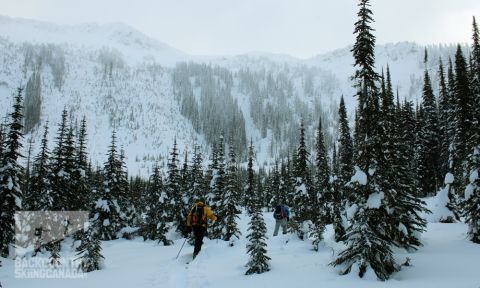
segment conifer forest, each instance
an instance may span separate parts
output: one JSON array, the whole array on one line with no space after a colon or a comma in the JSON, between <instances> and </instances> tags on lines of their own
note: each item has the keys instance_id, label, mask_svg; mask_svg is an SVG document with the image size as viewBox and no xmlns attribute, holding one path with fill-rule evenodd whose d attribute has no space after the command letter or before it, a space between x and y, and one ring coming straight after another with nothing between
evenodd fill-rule
<instances>
[{"instance_id":1,"label":"conifer forest","mask_svg":"<svg viewBox=\"0 0 480 288\"><path fill-rule=\"evenodd\" d=\"M286 57L281 60L260 56L223 57L217 60L183 57L175 50L165 52L173 64L160 64L147 57L133 65L128 54L106 47L91 51L72 44L40 44L36 42L14 42L0 33L0 85L2 121L0 127L0 287L24 287L38 284L13 276L19 260L44 259L48 269L64 269L67 258L73 260L74 270L88 276L75 282L45 282L41 285L92 287L167 287L266 287L281 285L336 287L378 287L378 282L395 287L477 287L480 283L479 273L468 273L478 268L480 252L480 33L475 16L470 14L471 26L462 28L471 35L468 43L423 46L412 43L378 45L376 0L356 0L351 39L352 46L318 59L311 66ZM70 222L49 218L36 233L34 249L19 245L19 212L50 212L86 211L86 224L73 233L67 233ZM185 220L198 200L206 204L218 219L209 221L201 253L191 255L195 239ZM434 252L452 247L459 277L437 275L427 279L417 275L435 275L427 259L440 265L449 265ZM273 237L273 211L280 203L289 206L288 233ZM122 43L149 45L150 41L127 26L109 28L128 31L117 35ZM0 15L0 25L10 25L20 32L41 27ZM50 239L41 236L55 228L64 230L62 237ZM346 67L333 72L342 58ZM97 25L86 30L93 35Z\"/></svg>"}]
</instances>

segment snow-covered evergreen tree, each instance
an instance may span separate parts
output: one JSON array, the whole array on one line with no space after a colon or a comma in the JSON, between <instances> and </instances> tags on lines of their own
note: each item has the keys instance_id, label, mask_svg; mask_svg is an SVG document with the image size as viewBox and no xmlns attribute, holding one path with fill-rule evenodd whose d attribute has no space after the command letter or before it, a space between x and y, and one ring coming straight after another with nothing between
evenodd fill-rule
<instances>
[{"instance_id":1,"label":"snow-covered evergreen tree","mask_svg":"<svg viewBox=\"0 0 480 288\"><path fill-rule=\"evenodd\" d=\"M390 207L392 207L393 220L390 226L390 236L396 246L411 250L416 249L421 245L420 240L420 233L426 230L426 220L421 217L420 213L428 213L425 203L417 197L414 179L414 172L412 168L412 159L414 142L407 137L413 137L412 133L414 124L413 113L411 103L406 103L406 107L401 107L397 96L397 106L395 110L392 130L393 148L391 167L393 174L392 182L395 193L394 199L391 199Z\"/></svg>"},{"instance_id":2,"label":"snow-covered evergreen tree","mask_svg":"<svg viewBox=\"0 0 480 288\"><path fill-rule=\"evenodd\" d=\"M453 106L450 97L446 80L445 75L443 63L441 57L439 60L438 76L439 80L438 114L438 118L439 144L439 167L441 176L445 175L449 172L449 168L450 148L452 144L451 133L450 135L451 128L448 126L452 125L451 119L453 111Z\"/></svg>"},{"instance_id":3,"label":"snow-covered evergreen tree","mask_svg":"<svg viewBox=\"0 0 480 288\"><path fill-rule=\"evenodd\" d=\"M312 214L317 202L316 196L313 192L308 161L309 163L309 153L306 146L305 137L305 130L303 120L300 125L300 138L294 161L293 173L295 181L293 195L294 195L293 200L291 228L297 234L299 238L303 240L308 231L307 220L313 220Z\"/></svg>"},{"instance_id":4,"label":"snow-covered evergreen tree","mask_svg":"<svg viewBox=\"0 0 480 288\"><path fill-rule=\"evenodd\" d=\"M421 148L419 159L422 163L421 165L422 169L418 171L420 194L424 196L430 195L434 195L440 186L440 179L439 162L440 154L439 150L438 123L438 113L436 101L432 88L429 74L427 68L425 68L424 77L424 82L422 98L423 117L421 124L420 142ZM428 58L426 54L424 58Z\"/></svg>"},{"instance_id":5,"label":"snow-covered evergreen tree","mask_svg":"<svg viewBox=\"0 0 480 288\"><path fill-rule=\"evenodd\" d=\"M338 141L339 145L338 150L338 172L337 179L335 184L338 188L335 193L334 197L335 201L334 212L334 220L335 238L338 242L345 237L344 215L345 205L353 200L349 187L345 184L349 182L353 173L353 143L347 116L347 111L345 105L343 95L340 101L338 114L339 116L339 137Z\"/></svg>"},{"instance_id":6,"label":"snow-covered evergreen tree","mask_svg":"<svg viewBox=\"0 0 480 288\"><path fill-rule=\"evenodd\" d=\"M174 139L174 145L170 154L169 160L167 166L167 178L164 186L166 194L169 200L168 207L169 214L173 223L173 227L176 229L180 229L183 225L185 220L184 214L187 209L184 202L182 193L180 187L180 180L179 163L177 145L176 138Z\"/></svg>"},{"instance_id":7,"label":"snow-covered evergreen tree","mask_svg":"<svg viewBox=\"0 0 480 288\"><path fill-rule=\"evenodd\" d=\"M88 229L87 229L80 245L76 249L78 258L76 259L80 261L79 268L84 272L89 272L102 269L103 265L103 261L104 257L101 252L101 244L99 232L99 227L101 224L98 218L94 220L90 220Z\"/></svg>"},{"instance_id":8,"label":"snow-covered evergreen tree","mask_svg":"<svg viewBox=\"0 0 480 288\"><path fill-rule=\"evenodd\" d=\"M87 129L85 116L82 120L77 140L76 153L76 166L73 172L73 180L75 192L77 196L78 202L78 206L77 206L79 210L86 210L90 208L92 200L90 193L90 182L88 178L89 173L88 170L88 166L87 137Z\"/></svg>"},{"instance_id":9,"label":"snow-covered evergreen tree","mask_svg":"<svg viewBox=\"0 0 480 288\"><path fill-rule=\"evenodd\" d=\"M314 209L313 213L318 213L323 220L324 224L328 224L332 223L333 205L333 193L330 181L331 175L328 156L322 126L322 122L320 117L317 129L316 138L315 172L316 170L315 189L317 193L316 197L319 205Z\"/></svg>"},{"instance_id":10,"label":"snow-covered evergreen tree","mask_svg":"<svg viewBox=\"0 0 480 288\"><path fill-rule=\"evenodd\" d=\"M190 177L189 189L188 193L189 199L188 204L191 206L198 199L205 199L208 188L208 184L205 178L203 167L203 156L198 145L194 145L194 151L193 155L192 164L189 171Z\"/></svg>"},{"instance_id":11,"label":"snow-covered evergreen tree","mask_svg":"<svg viewBox=\"0 0 480 288\"><path fill-rule=\"evenodd\" d=\"M214 169L213 171L211 183L212 191L212 196L207 204L211 207L215 214L220 216L220 218L224 217L227 213L226 207L222 204L224 197L226 181L225 162L225 148L224 139L222 135L216 147L216 153L217 169ZM226 228L224 222L220 222L216 221L218 222L210 228L209 237L212 239L222 239L225 234Z\"/></svg>"},{"instance_id":12,"label":"snow-covered evergreen tree","mask_svg":"<svg viewBox=\"0 0 480 288\"><path fill-rule=\"evenodd\" d=\"M35 158L32 167L30 183L30 188L25 200L29 210L46 211L51 210L53 206L53 200L52 189L50 181L51 177L50 154L48 147L48 121L44 127L44 133L41 141L40 152Z\"/></svg>"},{"instance_id":13,"label":"snow-covered evergreen tree","mask_svg":"<svg viewBox=\"0 0 480 288\"><path fill-rule=\"evenodd\" d=\"M169 218L167 209L168 197L164 190L163 183L159 167L156 164L153 169L153 173L151 176L148 184L146 200L146 206L145 220L141 229L144 239L157 240L166 246L171 244L173 242L167 239L166 235L168 231L168 224L167 222Z\"/></svg>"},{"instance_id":14,"label":"snow-covered evergreen tree","mask_svg":"<svg viewBox=\"0 0 480 288\"><path fill-rule=\"evenodd\" d=\"M94 211L94 221L99 221L99 237L103 240L110 240L117 239L120 231L126 224L123 218L123 212L119 203L121 198L125 195L126 191L119 178L122 177L121 165L119 165L119 156L117 150L116 135L115 130L112 134L112 139L108 154L107 153L108 158L104 165L103 172L104 178L103 187L101 187L101 197L96 201Z\"/></svg>"},{"instance_id":15,"label":"snow-covered evergreen tree","mask_svg":"<svg viewBox=\"0 0 480 288\"><path fill-rule=\"evenodd\" d=\"M269 174L267 180L267 189L269 192L269 200L266 206L271 208L283 203L286 203L286 195L284 194L285 190L281 188L281 178L279 169L278 165L278 161L275 161L275 165L274 166L269 172Z\"/></svg>"},{"instance_id":16,"label":"snow-covered evergreen tree","mask_svg":"<svg viewBox=\"0 0 480 288\"><path fill-rule=\"evenodd\" d=\"M251 139L250 144L248 151L247 177L247 181L244 193L244 201L247 213L250 215L253 213L253 208L255 204L254 202L255 190L255 186L254 188L255 182L255 174L253 168L253 163L254 153L253 146L253 142Z\"/></svg>"},{"instance_id":17,"label":"snow-covered evergreen tree","mask_svg":"<svg viewBox=\"0 0 480 288\"><path fill-rule=\"evenodd\" d=\"M382 154L378 123L379 119L379 93L376 84L379 77L374 70L374 53L375 39L370 24L373 20L369 0L359 0L358 20L355 24L356 41L352 50L355 61L356 70L354 77L358 100L357 117L358 121L355 133L356 154L355 163L357 168L356 172L350 181L355 197L350 209L355 211L352 216L351 223L347 230L346 239L346 247L332 264L336 266L340 264L343 268L342 274L350 273L353 269L360 277L364 276L368 269L372 269L380 280L386 280L397 268L391 251L392 241L386 234L387 226L386 220L388 208L384 199L390 197L380 190L383 171L377 171L384 160Z\"/></svg>"},{"instance_id":18,"label":"snow-covered evergreen tree","mask_svg":"<svg viewBox=\"0 0 480 288\"><path fill-rule=\"evenodd\" d=\"M229 140L229 155L225 179L225 190L222 199L222 207L224 207L225 214L219 219L220 223L216 223L225 227L222 239L229 242L233 247L235 239L233 238L240 239L241 233L237 221L241 212L240 207L240 191L238 175L237 161L232 139Z\"/></svg>"},{"instance_id":19,"label":"snow-covered evergreen tree","mask_svg":"<svg viewBox=\"0 0 480 288\"><path fill-rule=\"evenodd\" d=\"M320 117L317 129L316 141L315 170L315 182L316 200L317 204L312 211L312 215L311 216L313 221L310 232L310 238L313 239L313 246L315 250L318 250L318 245L323 239L323 233L325 229L325 225L333 222L334 197L330 180L331 176L328 157L325 145L324 134L322 128L322 122Z\"/></svg>"},{"instance_id":20,"label":"snow-covered evergreen tree","mask_svg":"<svg viewBox=\"0 0 480 288\"><path fill-rule=\"evenodd\" d=\"M465 199L464 212L465 217L465 221L468 225L468 237L471 241L475 243L480 244L480 180L479 176L480 168L480 143L474 150L471 156L470 163L470 168L469 183L466 187L464 195Z\"/></svg>"},{"instance_id":21,"label":"snow-covered evergreen tree","mask_svg":"<svg viewBox=\"0 0 480 288\"><path fill-rule=\"evenodd\" d=\"M473 95L472 104L473 104L471 117L472 125L471 135L469 139L469 146L473 146L472 151L469 155L468 160L468 184L465 189L464 193L465 201L463 210L465 217L465 221L468 225L468 236L471 241L480 245L480 180L479 176L480 172L480 38L479 31L474 17L473 19L473 38L472 57L473 59L471 67L472 79L471 83L472 97Z\"/></svg>"},{"instance_id":22,"label":"snow-covered evergreen tree","mask_svg":"<svg viewBox=\"0 0 480 288\"><path fill-rule=\"evenodd\" d=\"M467 156L470 151L467 151L467 144L471 131L471 124L472 120L471 115L471 95L469 79L469 74L466 61L461 48L458 44L455 56L455 84L454 88L455 122L454 150L453 161L453 174L455 178L453 183L455 196L459 197L461 192L465 186L468 180L466 162ZM459 211L455 206L454 211Z\"/></svg>"},{"instance_id":23,"label":"snow-covered evergreen tree","mask_svg":"<svg viewBox=\"0 0 480 288\"><path fill-rule=\"evenodd\" d=\"M296 182L295 180L293 168L292 163L293 161L288 153L286 163L282 160L280 172L281 179L280 184L280 194L286 196L286 200L285 203L291 207L294 205L295 191L294 187Z\"/></svg>"},{"instance_id":24,"label":"snow-covered evergreen tree","mask_svg":"<svg viewBox=\"0 0 480 288\"><path fill-rule=\"evenodd\" d=\"M248 263L246 264L247 270L245 274L247 275L256 273L259 274L266 272L270 270L269 263L270 258L267 254L267 249L266 251L267 243L266 244L267 235L266 237L267 228L263 218L260 205L256 204L254 208L251 219L249 223L248 231L251 232L246 236L248 240L247 246L247 254L250 255ZM255 201L255 203L259 203L257 194Z\"/></svg>"},{"instance_id":25,"label":"snow-covered evergreen tree","mask_svg":"<svg viewBox=\"0 0 480 288\"><path fill-rule=\"evenodd\" d=\"M68 132L68 114L66 108L63 109L61 121L58 128L57 135L55 139L56 145L52 152L51 162L52 172L51 179L52 187L54 198L54 210L67 210L68 203L67 202L68 196L72 195L71 194L70 188L70 175L65 170L66 163L64 153L65 155L65 142Z\"/></svg>"},{"instance_id":26,"label":"snow-covered evergreen tree","mask_svg":"<svg viewBox=\"0 0 480 288\"><path fill-rule=\"evenodd\" d=\"M10 248L14 241L15 229L14 216L15 212L22 209L23 194L20 182L22 178L22 173L23 169L18 162L22 156L20 150L22 146L21 142L23 135L23 127L22 123L23 119L23 104L22 89L18 88L14 101L13 108L8 125L8 131L5 138L4 150L1 158L0 175L0 205L1 209L0 218L0 257L8 257Z\"/></svg>"}]
</instances>

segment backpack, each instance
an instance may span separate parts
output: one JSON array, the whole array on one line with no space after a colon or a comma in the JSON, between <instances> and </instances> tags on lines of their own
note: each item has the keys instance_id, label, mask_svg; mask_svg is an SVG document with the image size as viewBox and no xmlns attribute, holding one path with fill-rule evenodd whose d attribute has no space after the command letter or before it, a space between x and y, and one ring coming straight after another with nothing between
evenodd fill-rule
<instances>
[{"instance_id":1,"label":"backpack","mask_svg":"<svg viewBox=\"0 0 480 288\"><path fill-rule=\"evenodd\" d=\"M285 214L284 209L282 205L277 205L274 212L274 218L280 220L284 218L285 218Z\"/></svg>"},{"instance_id":2,"label":"backpack","mask_svg":"<svg viewBox=\"0 0 480 288\"><path fill-rule=\"evenodd\" d=\"M191 221L192 226L205 224L204 223L204 206L202 205L196 205L196 206L192 208L192 211L191 216L192 214Z\"/></svg>"}]
</instances>

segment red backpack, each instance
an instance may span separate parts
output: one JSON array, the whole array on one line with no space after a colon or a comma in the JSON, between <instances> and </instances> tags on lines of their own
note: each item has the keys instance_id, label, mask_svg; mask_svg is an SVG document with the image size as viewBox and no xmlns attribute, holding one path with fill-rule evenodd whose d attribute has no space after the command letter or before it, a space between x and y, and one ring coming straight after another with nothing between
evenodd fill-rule
<instances>
[{"instance_id":1,"label":"red backpack","mask_svg":"<svg viewBox=\"0 0 480 288\"><path fill-rule=\"evenodd\" d=\"M205 221L204 218L204 206L202 205L197 204L192 208L191 215L191 222L192 226L199 225L203 225Z\"/></svg>"}]
</instances>

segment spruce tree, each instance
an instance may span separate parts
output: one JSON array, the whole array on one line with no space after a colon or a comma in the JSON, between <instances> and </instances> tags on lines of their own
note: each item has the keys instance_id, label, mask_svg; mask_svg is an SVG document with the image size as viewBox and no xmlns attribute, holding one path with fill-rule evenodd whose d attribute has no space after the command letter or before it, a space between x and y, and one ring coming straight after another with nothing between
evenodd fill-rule
<instances>
[{"instance_id":1,"label":"spruce tree","mask_svg":"<svg viewBox=\"0 0 480 288\"><path fill-rule=\"evenodd\" d=\"M215 202L216 202L215 188L215 184L217 179L218 167L219 169L218 154L217 144L215 141L212 145L210 160L205 175L205 180L207 184L208 188L205 199L208 204L211 208L215 210L216 206Z\"/></svg>"},{"instance_id":2,"label":"spruce tree","mask_svg":"<svg viewBox=\"0 0 480 288\"><path fill-rule=\"evenodd\" d=\"M222 135L217 146L217 169L213 171L212 182L211 180L212 192L213 196L209 204L216 215L220 215L220 218L224 217L227 213L226 208L222 204L224 200L226 176L225 167L226 166L225 159L225 147L223 135ZM213 226L212 226L209 235L211 239L223 239L225 229L226 229L225 223L220 222Z\"/></svg>"},{"instance_id":3,"label":"spruce tree","mask_svg":"<svg viewBox=\"0 0 480 288\"><path fill-rule=\"evenodd\" d=\"M472 118L471 125L474 130L472 134L468 140L468 146L471 152L479 142L478 135L478 131L474 129L480 127L480 35L478 27L474 16L473 19L473 29L472 60L472 64L470 68L472 77L471 84L470 82L472 99L471 104L472 110L471 108Z\"/></svg>"},{"instance_id":4,"label":"spruce tree","mask_svg":"<svg viewBox=\"0 0 480 288\"><path fill-rule=\"evenodd\" d=\"M252 216L254 206L255 187L254 188L255 183L253 165L254 152L253 147L253 142L251 139L248 153L247 176L247 184L245 188L244 197L244 201L247 213Z\"/></svg>"},{"instance_id":5,"label":"spruce tree","mask_svg":"<svg viewBox=\"0 0 480 288\"><path fill-rule=\"evenodd\" d=\"M8 257L10 246L14 242L15 228L14 216L16 212L22 209L23 193L21 189L20 181L23 169L18 162L22 156L19 151L22 147L21 141L23 137L23 105L22 88L18 88L13 105L13 110L10 116L10 121L8 125L8 131L6 135L2 160L1 158L0 179L0 205L1 209L0 218L0 257Z\"/></svg>"},{"instance_id":6,"label":"spruce tree","mask_svg":"<svg viewBox=\"0 0 480 288\"><path fill-rule=\"evenodd\" d=\"M166 235L168 231L168 224L167 222L169 218L167 207L168 201L168 196L164 190L163 183L159 167L156 164L153 169L153 173L150 177L147 190L146 203L146 210L144 223L142 229L142 234L145 240L147 239L154 240L158 240L158 242L162 242L165 246L169 245L173 242L167 239Z\"/></svg>"},{"instance_id":7,"label":"spruce tree","mask_svg":"<svg viewBox=\"0 0 480 288\"><path fill-rule=\"evenodd\" d=\"M103 240L112 240L118 238L118 234L122 228L126 226L123 218L124 214L121 208L120 200L126 192L120 182L121 172L119 163L119 156L117 151L116 134L113 130L111 144L107 155L108 159L104 164L103 173L104 182L101 188L101 197L96 201L94 211L94 219L98 219L99 223L99 237Z\"/></svg>"},{"instance_id":8,"label":"spruce tree","mask_svg":"<svg viewBox=\"0 0 480 288\"><path fill-rule=\"evenodd\" d=\"M320 117L317 130L316 141L316 154L315 158L316 174L316 184L315 190L317 191L316 200L319 200L317 209L314 209L314 212L324 214L319 217L323 219L324 224L328 224L332 223L333 205L333 198L332 189L330 181L331 174L325 141L324 134L322 130L322 122Z\"/></svg>"},{"instance_id":9,"label":"spruce tree","mask_svg":"<svg viewBox=\"0 0 480 288\"><path fill-rule=\"evenodd\" d=\"M194 144L194 153L190 169L189 198L189 205L193 204L195 200L200 199L205 199L206 193L208 190L208 183L206 183L203 167L203 158L202 154L200 150L200 146Z\"/></svg>"},{"instance_id":10,"label":"spruce tree","mask_svg":"<svg viewBox=\"0 0 480 288\"><path fill-rule=\"evenodd\" d=\"M274 207L285 202L286 196L281 192L285 192L284 190L280 188L281 186L281 178L278 165L278 161L275 161L275 164L273 168L270 172L267 181L268 184L267 189L269 190L270 194L271 195L268 203L268 207Z\"/></svg>"},{"instance_id":11,"label":"spruce tree","mask_svg":"<svg viewBox=\"0 0 480 288\"><path fill-rule=\"evenodd\" d=\"M463 211L465 217L465 221L468 225L468 233L467 233L469 240L480 245L480 180L479 176L480 172L480 101L480 54L479 31L474 17L473 19L473 34L472 57L473 59L471 67L472 81L471 80L472 102L473 106L471 116L472 126L471 137L470 135L468 146L471 146L471 153L469 150L468 163L468 184L465 189L464 193L465 201Z\"/></svg>"},{"instance_id":12,"label":"spruce tree","mask_svg":"<svg viewBox=\"0 0 480 288\"><path fill-rule=\"evenodd\" d=\"M382 152L382 143L379 133L379 93L376 82L380 78L374 70L374 53L375 39L370 24L373 20L369 0L359 0L359 5L358 19L355 25L356 42L352 50L355 61L356 72L353 78L357 89L358 105L357 112L358 122L356 126L356 155L355 160L356 172L350 181L355 197L352 209L356 208L346 235L346 247L332 264L343 266L342 275L351 272L353 265L360 278L364 276L368 269L372 269L380 280L386 280L397 268L391 251L392 241L386 233L390 220L387 213L390 195L386 195L391 191L379 191L380 186L382 190L382 175L386 171L380 171L384 166L384 156Z\"/></svg>"},{"instance_id":13,"label":"spruce tree","mask_svg":"<svg viewBox=\"0 0 480 288\"><path fill-rule=\"evenodd\" d=\"M446 175L449 170L449 163L450 147L452 140L450 137L450 119L453 107L452 107L449 95L448 87L446 81L443 63L440 57L439 62L438 76L439 80L438 118L439 148L439 174L442 176Z\"/></svg>"},{"instance_id":14,"label":"spruce tree","mask_svg":"<svg viewBox=\"0 0 480 288\"><path fill-rule=\"evenodd\" d=\"M74 185L75 193L79 202L77 206L79 210L86 210L90 208L92 200L90 197L90 185L88 177L89 174L88 169L87 142L87 132L86 119L85 116L82 120L77 140L76 155L76 166L73 172L73 181Z\"/></svg>"},{"instance_id":15,"label":"spruce tree","mask_svg":"<svg viewBox=\"0 0 480 288\"><path fill-rule=\"evenodd\" d=\"M413 168L411 167L414 141L406 137L413 137L412 133L414 122L411 104L407 104L408 107L401 108L397 97L397 106L394 113L393 124L392 128L393 150L391 166L391 171L394 171L392 180L395 198L391 204L393 217L393 221L390 226L390 236L396 246L410 250L417 249L421 244L419 237L420 233L426 230L426 220L421 217L420 213L428 213L425 203L416 196ZM407 110L404 113L403 109Z\"/></svg>"},{"instance_id":16,"label":"spruce tree","mask_svg":"<svg viewBox=\"0 0 480 288\"><path fill-rule=\"evenodd\" d=\"M225 178L225 191L222 198L222 206L225 210L225 214L220 219L220 225L225 227L223 238L223 240L230 242L230 246L234 245L235 238L240 239L241 233L238 226L237 219L239 219L240 209L240 191L237 167L236 156L233 144L233 139L230 137L229 146L228 163Z\"/></svg>"},{"instance_id":17,"label":"spruce tree","mask_svg":"<svg viewBox=\"0 0 480 288\"><path fill-rule=\"evenodd\" d=\"M272 259L267 255L267 251L266 249L267 245L266 241L267 237L266 235L267 229L261 211L261 207L258 203L260 203L258 195L255 195L254 203L257 203L254 207L251 219L249 223L248 231L251 231L247 236L248 241L247 246L247 254L250 255L248 263L246 264L247 270L245 274L248 275L256 273L259 274L266 272L270 270L268 261Z\"/></svg>"},{"instance_id":18,"label":"spruce tree","mask_svg":"<svg viewBox=\"0 0 480 288\"><path fill-rule=\"evenodd\" d=\"M184 159L182 167L179 171L179 181L178 186L180 190L179 192L181 196L182 204L182 209L181 213L183 221L180 222L177 229L181 232L183 236L188 236L185 220L189 212L190 204L191 206L194 200L190 192L191 185L192 181L192 177L190 171L190 167L188 157L188 150L186 149L184 153Z\"/></svg>"},{"instance_id":19,"label":"spruce tree","mask_svg":"<svg viewBox=\"0 0 480 288\"><path fill-rule=\"evenodd\" d=\"M50 183L51 181L54 200L53 206L54 210L65 210L65 192L63 191L68 191L68 187L69 181L64 176L63 169L65 165L64 154L65 139L67 134L67 122L68 114L65 106L62 112L62 117L57 131L57 135L55 139L56 145L52 151L51 164L52 173Z\"/></svg>"},{"instance_id":20,"label":"spruce tree","mask_svg":"<svg viewBox=\"0 0 480 288\"><path fill-rule=\"evenodd\" d=\"M455 105L455 129L453 166L453 170L455 178L453 186L454 186L456 196L458 196L461 190L465 185L467 181L466 160L469 151L467 151L467 141L468 141L471 129L471 117L470 86L466 60L463 55L460 45L458 45L455 57L455 85L454 89Z\"/></svg>"},{"instance_id":21,"label":"spruce tree","mask_svg":"<svg viewBox=\"0 0 480 288\"><path fill-rule=\"evenodd\" d=\"M79 269L86 273L102 269L104 256L101 253L101 244L99 232L99 225L101 225L98 219L90 219L88 228L85 232L85 234L80 245L76 249L79 262Z\"/></svg>"},{"instance_id":22,"label":"spruce tree","mask_svg":"<svg viewBox=\"0 0 480 288\"><path fill-rule=\"evenodd\" d=\"M480 182L479 174L480 170L480 143L474 150L470 157L469 169L470 173L469 178L469 184L466 186L464 195L465 199L465 204L463 209L465 217L465 221L468 225L468 233L467 233L469 240L475 243L480 244Z\"/></svg>"},{"instance_id":23,"label":"spruce tree","mask_svg":"<svg viewBox=\"0 0 480 288\"><path fill-rule=\"evenodd\" d=\"M286 204L287 205L292 205L293 203L293 193L292 195L293 188L293 184L291 172L290 167L290 161L288 156L287 161L281 160L279 175L280 180L279 181L279 185L278 192L281 198L280 200L281 202Z\"/></svg>"},{"instance_id":24,"label":"spruce tree","mask_svg":"<svg viewBox=\"0 0 480 288\"><path fill-rule=\"evenodd\" d=\"M130 188L127 169L125 161L126 158L125 151L122 144L120 151L120 154L117 162L119 174L118 175L118 185L120 189L121 193L119 197L119 203L122 213L122 219L123 225L129 229L126 231L124 231L122 237L129 239L134 236L130 228L138 227L140 222L139 216L137 212L134 204L135 202L133 198L135 196L129 188Z\"/></svg>"},{"instance_id":25,"label":"spruce tree","mask_svg":"<svg viewBox=\"0 0 480 288\"><path fill-rule=\"evenodd\" d=\"M345 234L344 219L344 206L353 201L353 195L351 195L350 190L346 185L350 180L353 174L354 169L353 166L353 155L354 151L352 138L348 121L346 109L343 96L342 95L340 102L338 114L339 114L339 137L338 141L339 145L338 152L338 177L337 184L338 188L335 194L334 218L335 240L339 241L344 238Z\"/></svg>"},{"instance_id":26,"label":"spruce tree","mask_svg":"<svg viewBox=\"0 0 480 288\"><path fill-rule=\"evenodd\" d=\"M340 100L339 113L339 140L338 157L339 175L340 185L342 186L349 181L354 172L353 165L353 142L351 136L350 128L348 122L347 113L345 105L343 95ZM351 199L344 191L342 198L347 199Z\"/></svg>"},{"instance_id":27,"label":"spruce tree","mask_svg":"<svg viewBox=\"0 0 480 288\"><path fill-rule=\"evenodd\" d=\"M167 177L165 187L166 194L169 199L168 207L170 219L173 223L173 227L178 231L182 226L185 220L184 213L185 207L180 187L180 178L178 154L176 138L174 140L174 145L170 154L169 161L167 165Z\"/></svg>"},{"instance_id":28,"label":"spruce tree","mask_svg":"<svg viewBox=\"0 0 480 288\"><path fill-rule=\"evenodd\" d=\"M48 149L48 121L44 127L44 133L41 142L40 153L35 157L31 174L29 198L28 201L30 210L47 211L52 210L53 204L54 203L52 187L50 181L51 178L50 153Z\"/></svg>"},{"instance_id":29,"label":"spruce tree","mask_svg":"<svg viewBox=\"0 0 480 288\"><path fill-rule=\"evenodd\" d=\"M299 238L303 240L307 231L308 227L305 226L307 220L312 220L312 214L317 201L312 189L310 173L308 166L309 153L306 147L305 136L305 130L303 120L300 125L300 134L299 145L295 155L293 171L294 179L294 192L292 212L294 217L292 217L291 226L293 230L298 236Z\"/></svg>"},{"instance_id":30,"label":"spruce tree","mask_svg":"<svg viewBox=\"0 0 480 288\"><path fill-rule=\"evenodd\" d=\"M63 205L62 209L69 211L70 210L80 210L85 208L82 202L83 196L79 193L78 188L79 183L75 181L75 174L78 173L78 166L75 143L74 133L74 129L72 125L69 126L64 143L63 156L63 163L62 170L58 176L60 177L64 188L62 195L62 199Z\"/></svg>"},{"instance_id":31,"label":"spruce tree","mask_svg":"<svg viewBox=\"0 0 480 288\"><path fill-rule=\"evenodd\" d=\"M317 204L312 211L313 224L310 233L310 237L313 238L313 243L314 250L318 251L318 245L323 239L323 233L325 229L325 225L333 222L333 215L334 197L330 180L330 170L328 157L325 145L324 136L322 129L322 123L320 118L317 130L316 141L316 155L315 159L316 173L315 186L316 196L314 200Z\"/></svg>"},{"instance_id":32,"label":"spruce tree","mask_svg":"<svg viewBox=\"0 0 480 288\"><path fill-rule=\"evenodd\" d=\"M423 169L419 171L419 182L421 191L421 195L434 195L438 190L440 182L439 165L438 161L440 156L439 152L438 133L438 116L436 100L435 100L428 71L425 67L424 78L424 84L422 98L423 118L421 130L422 151L420 155L420 161L422 161Z\"/></svg>"}]
</instances>

